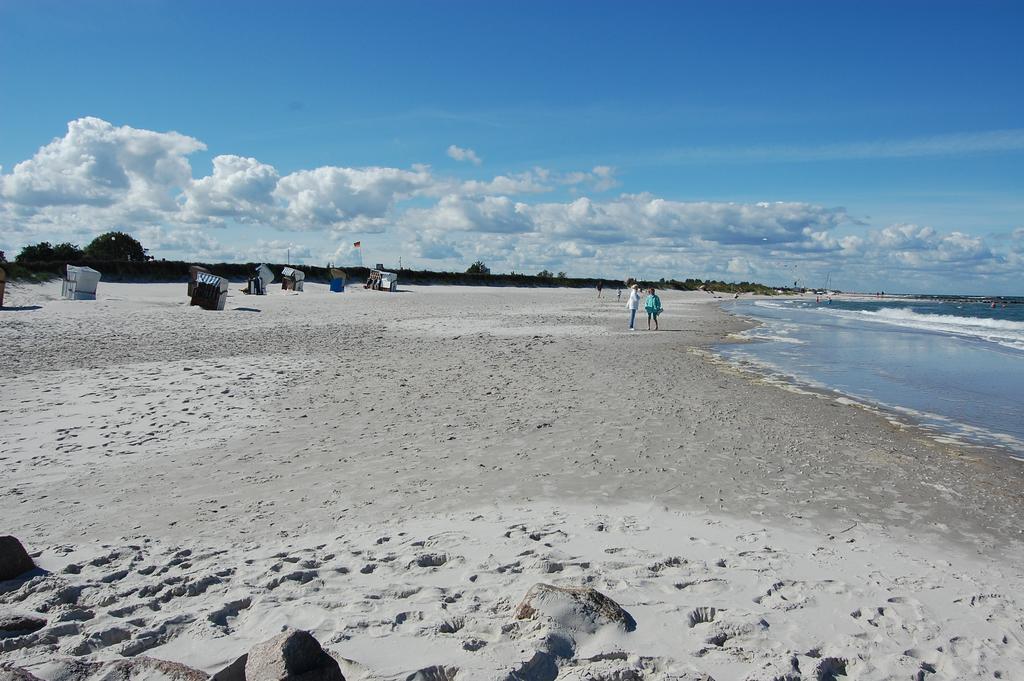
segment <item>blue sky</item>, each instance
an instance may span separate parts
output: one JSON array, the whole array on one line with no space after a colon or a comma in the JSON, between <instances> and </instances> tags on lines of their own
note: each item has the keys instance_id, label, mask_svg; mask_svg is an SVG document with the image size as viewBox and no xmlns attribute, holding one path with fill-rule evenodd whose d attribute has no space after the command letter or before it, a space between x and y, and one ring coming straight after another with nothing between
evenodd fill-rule
<instances>
[{"instance_id":1,"label":"blue sky","mask_svg":"<svg viewBox=\"0 0 1024 681\"><path fill-rule=\"evenodd\" d=\"M15 2L0 0L0 247L11 257L22 245L41 240L82 242L111 227L133 232L159 257L225 260L292 260L316 264L352 262L351 242L362 241L364 261L437 269L463 269L479 257L500 271L564 270L572 274L822 283L827 273L843 289L1019 294L1024 252L1024 59L1021 3L865 2L504 3Z\"/></svg>"}]
</instances>

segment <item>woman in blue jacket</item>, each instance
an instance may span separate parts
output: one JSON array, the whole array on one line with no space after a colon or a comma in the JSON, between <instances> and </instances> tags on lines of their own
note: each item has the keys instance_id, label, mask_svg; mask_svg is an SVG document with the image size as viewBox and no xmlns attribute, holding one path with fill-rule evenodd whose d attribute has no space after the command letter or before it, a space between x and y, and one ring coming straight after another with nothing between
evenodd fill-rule
<instances>
[{"instance_id":1,"label":"woman in blue jacket","mask_svg":"<svg viewBox=\"0 0 1024 681\"><path fill-rule=\"evenodd\" d=\"M648 317L648 330L651 330L651 321L654 320L654 330L658 330L658 317L662 311L662 305L659 297L655 292L655 288L650 288L648 291L649 294L645 301L645 307Z\"/></svg>"}]
</instances>

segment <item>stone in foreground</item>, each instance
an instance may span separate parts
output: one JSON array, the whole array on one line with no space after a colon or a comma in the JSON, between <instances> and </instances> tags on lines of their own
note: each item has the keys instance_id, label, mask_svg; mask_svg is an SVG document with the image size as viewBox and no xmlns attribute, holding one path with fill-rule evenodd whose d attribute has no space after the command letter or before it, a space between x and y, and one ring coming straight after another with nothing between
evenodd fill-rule
<instances>
[{"instance_id":1,"label":"stone in foreground","mask_svg":"<svg viewBox=\"0 0 1024 681\"><path fill-rule=\"evenodd\" d=\"M18 539L12 536L0 536L0 581L14 579L35 568L35 564Z\"/></svg>"},{"instance_id":2,"label":"stone in foreground","mask_svg":"<svg viewBox=\"0 0 1024 681\"><path fill-rule=\"evenodd\" d=\"M592 588L586 587L558 587L544 583L538 583L531 587L515 611L516 620L537 619L541 616L548 618L566 627L592 632L605 625L617 625L631 632L637 627L633 617L613 600Z\"/></svg>"},{"instance_id":3,"label":"stone in foreground","mask_svg":"<svg viewBox=\"0 0 1024 681\"><path fill-rule=\"evenodd\" d=\"M245 681L346 681L337 662L323 650L318 641L310 633L300 630L290 630L251 648L245 663Z\"/></svg>"}]
</instances>

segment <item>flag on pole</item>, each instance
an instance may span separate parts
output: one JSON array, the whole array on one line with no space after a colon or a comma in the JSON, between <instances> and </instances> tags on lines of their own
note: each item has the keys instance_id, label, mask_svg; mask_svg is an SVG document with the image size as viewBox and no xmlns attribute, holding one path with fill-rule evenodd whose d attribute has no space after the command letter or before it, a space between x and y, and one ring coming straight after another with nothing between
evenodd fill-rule
<instances>
[{"instance_id":1,"label":"flag on pole","mask_svg":"<svg viewBox=\"0 0 1024 681\"><path fill-rule=\"evenodd\" d=\"M356 241L358 242L354 242L353 247L356 248L360 248L361 246L361 241Z\"/></svg>"}]
</instances>

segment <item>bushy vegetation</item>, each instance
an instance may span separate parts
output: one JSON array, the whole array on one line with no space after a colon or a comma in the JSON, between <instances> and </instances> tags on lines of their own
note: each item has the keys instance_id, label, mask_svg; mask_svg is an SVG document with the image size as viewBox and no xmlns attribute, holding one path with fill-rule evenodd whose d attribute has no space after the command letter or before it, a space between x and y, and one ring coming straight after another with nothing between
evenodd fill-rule
<instances>
[{"instance_id":1,"label":"bushy vegetation","mask_svg":"<svg viewBox=\"0 0 1024 681\"><path fill-rule=\"evenodd\" d=\"M84 257L84 251L76 245L66 242L52 245L48 242L40 242L40 243L23 247L15 259L16 263L47 262L59 260L76 261Z\"/></svg>"},{"instance_id":2,"label":"bushy vegetation","mask_svg":"<svg viewBox=\"0 0 1024 681\"><path fill-rule=\"evenodd\" d=\"M141 262L152 259L139 241L126 233L115 231L99 235L84 248L84 256L93 260L122 260L132 262Z\"/></svg>"},{"instance_id":3,"label":"bushy vegetation","mask_svg":"<svg viewBox=\"0 0 1024 681\"><path fill-rule=\"evenodd\" d=\"M138 240L123 232L113 231L97 236L84 249L67 242L54 245L44 242L24 247L12 263L5 266L8 278L40 280L64 275L66 265L88 265L101 272L105 281L139 281L162 282L188 281L190 265L201 265L215 274L237 281L245 281L260 263L226 263L212 264L181 261L154 260ZM749 282L731 283L700 279L644 281L629 279L624 282L597 278L575 278L560 270L556 275L544 268L536 276L519 273L496 274L481 260L477 260L463 273L399 269L399 284L450 284L496 286L541 286L596 287L599 281L608 289L637 283L644 287L678 290L704 290L709 292L775 294L775 288ZM302 265L291 266L305 273L307 281L330 282L329 268ZM352 282L365 281L371 271L364 267L345 267ZM270 265L278 274L285 265ZM5 254L0 250L0 262L5 262Z\"/></svg>"},{"instance_id":4,"label":"bushy vegetation","mask_svg":"<svg viewBox=\"0 0 1024 681\"><path fill-rule=\"evenodd\" d=\"M23 261L19 255L18 263L4 265L10 279L43 279L64 276L66 264L87 265L101 272L105 281L184 282L188 280L190 265L201 265L213 273L235 281L244 281L254 272L259 263L200 263L184 261L152 260L115 260L93 259L84 254L78 258L58 258L36 261ZM517 273L493 273L479 260L464 273L398 269L399 284L497 286L595 288L600 280L604 287L612 290L625 284L620 280L569 277L565 272L551 273L545 269L536 275ZM643 287L654 287L663 290L702 290L728 293L745 292L774 295L775 288L749 282L733 283L692 279L681 280L636 281ZM290 265L306 274L306 281L326 283L330 281L329 268L303 265ZM353 286L368 279L370 269L365 267L344 267ZM278 275L285 265L267 263Z\"/></svg>"},{"instance_id":5,"label":"bushy vegetation","mask_svg":"<svg viewBox=\"0 0 1024 681\"><path fill-rule=\"evenodd\" d=\"M36 263L62 261L73 264L86 259L94 261L118 261L141 262L152 259L140 242L124 232L114 231L97 236L83 249L77 245L67 242L52 245L46 241L23 247L14 260L18 263Z\"/></svg>"}]
</instances>

